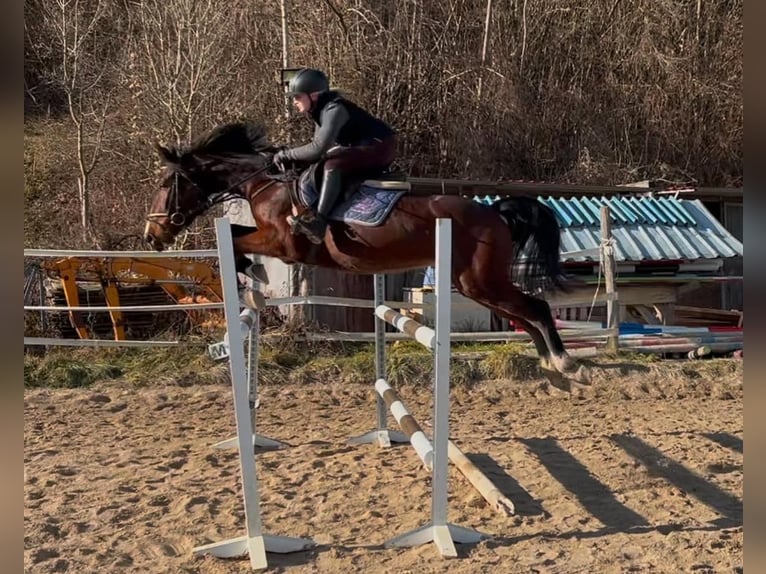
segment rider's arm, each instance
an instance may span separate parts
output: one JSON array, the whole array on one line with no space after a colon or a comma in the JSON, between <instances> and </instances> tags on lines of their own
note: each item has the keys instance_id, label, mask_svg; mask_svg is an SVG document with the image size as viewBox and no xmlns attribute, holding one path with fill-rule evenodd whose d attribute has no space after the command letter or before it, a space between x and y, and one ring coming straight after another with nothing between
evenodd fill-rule
<instances>
[{"instance_id":1,"label":"rider's arm","mask_svg":"<svg viewBox=\"0 0 766 574\"><path fill-rule=\"evenodd\" d=\"M324 153L334 145L339 131L348 120L349 116L348 112L342 104L337 102L329 102L321 112L321 125L316 128L313 139L310 143L286 151L286 158L295 161L310 162L314 162L320 159Z\"/></svg>"}]
</instances>

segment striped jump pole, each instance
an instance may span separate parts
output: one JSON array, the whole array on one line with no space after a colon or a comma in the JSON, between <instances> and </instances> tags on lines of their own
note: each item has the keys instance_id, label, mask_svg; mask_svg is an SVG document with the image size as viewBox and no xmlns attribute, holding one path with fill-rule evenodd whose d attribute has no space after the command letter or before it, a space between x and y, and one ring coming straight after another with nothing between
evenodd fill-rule
<instances>
[{"instance_id":1,"label":"striped jump pole","mask_svg":"<svg viewBox=\"0 0 766 574\"><path fill-rule=\"evenodd\" d=\"M234 407L237 431L236 444L239 454L246 532L244 536L193 548L195 554L208 554L222 558L231 558L248 555L252 570L262 571L268 568L266 552L283 553L297 552L315 547L314 540L263 534L260 510L260 500L253 447L253 425L249 406L248 385L239 297L231 228L228 218L216 218L215 222L227 331L229 339L229 353Z\"/></svg>"},{"instance_id":2,"label":"striped jump pole","mask_svg":"<svg viewBox=\"0 0 766 574\"><path fill-rule=\"evenodd\" d=\"M432 329L419 323L418 322L399 313L393 309L385 305L381 304L376 307L375 312L376 316L395 327L401 332L411 337L430 350L434 350L436 343L436 332ZM437 301L437 310L438 308L438 299Z\"/></svg>"},{"instance_id":3,"label":"striped jump pole","mask_svg":"<svg viewBox=\"0 0 766 574\"><path fill-rule=\"evenodd\" d=\"M411 444L423 463L428 470L433 470L433 448L430 441L394 389L384 379L378 379L375 384L375 388L379 396L383 399L402 429L407 435ZM448 445L448 458L492 507L498 512L507 516L515 514L515 508L511 500L504 496L496 486L450 439Z\"/></svg>"},{"instance_id":4,"label":"striped jump pole","mask_svg":"<svg viewBox=\"0 0 766 574\"><path fill-rule=\"evenodd\" d=\"M506 497L488 477L450 440L448 443L448 455L450 460L496 512L509 516L515 514L515 507L512 501Z\"/></svg>"},{"instance_id":5,"label":"striped jump pole","mask_svg":"<svg viewBox=\"0 0 766 574\"><path fill-rule=\"evenodd\" d=\"M410 413L393 388L383 379L378 379L375 384L375 388L378 394L384 401L399 424L402 429L407 435L409 441L425 466L429 471L433 469L433 448L430 441L425 434L415 419Z\"/></svg>"}]
</instances>

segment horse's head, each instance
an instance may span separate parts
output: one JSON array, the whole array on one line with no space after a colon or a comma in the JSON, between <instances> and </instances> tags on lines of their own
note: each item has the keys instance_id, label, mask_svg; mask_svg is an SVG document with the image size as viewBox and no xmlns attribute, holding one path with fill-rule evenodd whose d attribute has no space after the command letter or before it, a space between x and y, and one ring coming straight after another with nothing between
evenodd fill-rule
<instances>
[{"instance_id":1,"label":"horse's head","mask_svg":"<svg viewBox=\"0 0 766 574\"><path fill-rule=\"evenodd\" d=\"M273 149L266 139L265 130L260 126L244 123L222 125L198 140L187 149L179 150L158 145L156 146L164 165L162 169L159 188L153 197L144 232L144 239L151 248L160 251L174 240L177 235L211 206L241 195L241 188L268 170Z\"/></svg>"}]
</instances>

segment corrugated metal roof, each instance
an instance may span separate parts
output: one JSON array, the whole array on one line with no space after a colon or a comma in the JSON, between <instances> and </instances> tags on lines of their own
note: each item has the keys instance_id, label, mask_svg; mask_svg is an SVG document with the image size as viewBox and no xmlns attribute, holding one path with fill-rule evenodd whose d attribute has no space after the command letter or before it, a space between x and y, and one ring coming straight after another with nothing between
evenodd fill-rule
<instances>
[{"instance_id":1,"label":"corrugated metal roof","mask_svg":"<svg viewBox=\"0 0 766 574\"><path fill-rule=\"evenodd\" d=\"M611 197L548 198L538 197L539 201L549 206L554 211L561 227L561 253L597 249L600 244L600 209L603 204L610 207L613 237L615 241L615 259L619 262L664 261L694 261L727 258L743 255L743 245L717 221L699 200L689 200L666 197L660 198L645 196L615 196ZM598 261L598 256L570 254L563 260L569 262ZM483 203L492 203L497 197L486 196L473 198Z\"/></svg>"}]
</instances>

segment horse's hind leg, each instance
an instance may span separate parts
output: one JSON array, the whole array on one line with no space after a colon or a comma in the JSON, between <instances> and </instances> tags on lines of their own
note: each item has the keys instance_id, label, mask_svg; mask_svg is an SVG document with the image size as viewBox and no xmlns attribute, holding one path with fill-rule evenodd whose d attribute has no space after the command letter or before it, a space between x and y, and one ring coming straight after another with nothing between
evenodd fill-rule
<instances>
[{"instance_id":1,"label":"horse's hind leg","mask_svg":"<svg viewBox=\"0 0 766 574\"><path fill-rule=\"evenodd\" d=\"M550 359L551 352L548 344L543 334L539 329L517 313L512 312L510 306L502 301L502 296L495 294L499 291L483 288L477 288L477 284L456 278L455 288L463 295L473 300L505 318L512 321L529 333L544 368L553 368Z\"/></svg>"},{"instance_id":2,"label":"horse's hind leg","mask_svg":"<svg viewBox=\"0 0 766 574\"><path fill-rule=\"evenodd\" d=\"M511 319L519 326L529 333L540 358L540 366L545 376L553 386L567 392L571 392L571 385L567 379L553 366L550 351L541 332L529 322L517 316L510 315L506 312L498 310L498 312ZM584 378L582 381L578 376L578 382L584 382Z\"/></svg>"},{"instance_id":3,"label":"horse's hind leg","mask_svg":"<svg viewBox=\"0 0 766 574\"><path fill-rule=\"evenodd\" d=\"M563 342L555 328L555 324L548 302L528 295L514 288L514 298L521 301L512 307L512 312L522 316L528 323L539 330L550 350L550 362L556 370L565 375L576 371L572 377L575 382L583 384L590 384L590 370L584 366L578 366L577 362L566 352ZM543 368L548 368L543 364ZM555 387L559 385L554 383Z\"/></svg>"},{"instance_id":4,"label":"horse's hind leg","mask_svg":"<svg viewBox=\"0 0 766 574\"><path fill-rule=\"evenodd\" d=\"M553 386L567 392L571 392L571 385L553 364L549 347L543 334L538 328L525 319L516 314L509 311L509 306L492 299L485 299L471 292L462 290L458 287L462 294L475 300L479 303L513 322L529 333L540 359L540 366L545 376Z\"/></svg>"},{"instance_id":5,"label":"horse's hind leg","mask_svg":"<svg viewBox=\"0 0 766 574\"><path fill-rule=\"evenodd\" d=\"M551 356L551 350L545 336L539 328L517 313L511 311L510 307L501 302L497 302L486 299L479 298L473 298L479 303L502 316L512 321L526 331L530 336L540 359L541 368L548 370L553 371L559 370L554 365ZM470 295L463 293L467 296Z\"/></svg>"},{"instance_id":6,"label":"horse's hind leg","mask_svg":"<svg viewBox=\"0 0 766 574\"><path fill-rule=\"evenodd\" d=\"M550 350L550 360L555 368L562 373L570 372L576 369L577 365L573 358L569 356L565 349L563 342L555 327L555 322L549 304L545 301L526 294L513 287L513 291L508 305L509 311L519 316L539 330L547 345Z\"/></svg>"},{"instance_id":7,"label":"horse's hind leg","mask_svg":"<svg viewBox=\"0 0 766 574\"><path fill-rule=\"evenodd\" d=\"M540 358L541 367L548 370L555 370L552 364L550 356L551 356L550 350L541 332L529 322L518 316L509 314L504 309L496 311L505 316L526 331L530 336L537 352Z\"/></svg>"},{"instance_id":8,"label":"horse's hind leg","mask_svg":"<svg viewBox=\"0 0 766 574\"><path fill-rule=\"evenodd\" d=\"M488 301L476 300L481 304L519 326L529 334L535 347L537 353L540 358L541 364L544 368L553 369L550 360L550 350L542 334L538 329L522 318L517 315L510 314L504 307L489 303Z\"/></svg>"},{"instance_id":9,"label":"horse's hind leg","mask_svg":"<svg viewBox=\"0 0 766 574\"><path fill-rule=\"evenodd\" d=\"M576 368L576 363L566 352L562 341L555 328L555 324L549 305L544 301L524 294L508 279L497 276L479 279L476 273L471 272L458 275L455 280L456 288L464 295L510 319L519 323L531 335L544 367L551 367L563 373L570 372Z\"/></svg>"}]
</instances>

